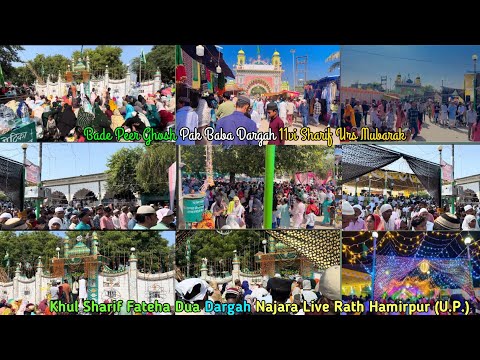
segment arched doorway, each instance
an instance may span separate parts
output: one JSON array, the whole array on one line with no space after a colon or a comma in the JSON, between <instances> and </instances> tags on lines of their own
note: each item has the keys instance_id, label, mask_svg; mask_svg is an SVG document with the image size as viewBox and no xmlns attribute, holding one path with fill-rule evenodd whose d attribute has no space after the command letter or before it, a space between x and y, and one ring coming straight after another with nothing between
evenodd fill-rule
<instances>
[{"instance_id":1,"label":"arched doorway","mask_svg":"<svg viewBox=\"0 0 480 360\"><path fill-rule=\"evenodd\" d=\"M253 96L260 95L267 93L266 89L263 87L259 85L257 85L253 87L250 92L250 95L255 95Z\"/></svg>"},{"instance_id":2,"label":"arched doorway","mask_svg":"<svg viewBox=\"0 0 480 360\"><path fill-rule=\"evenodd\" d=\"M63 192L59 191L54 191L51 195L51 201L52 205L60 205L64 204L68 205L68 201L65 194Z\"/></svg>"},{"instance_id":3,"label":"arched doorway","mask_svg":"<svg viewBox=\"0 0 480 360\"><path fill-rule=\"evenodd\" d=\"M83 206L92 206L97 205L98 201L98 199L93 191L90 190L85 188L83 188L74 193L72 200L74 206L79 203Z\"/></svg>"}]
</instances>

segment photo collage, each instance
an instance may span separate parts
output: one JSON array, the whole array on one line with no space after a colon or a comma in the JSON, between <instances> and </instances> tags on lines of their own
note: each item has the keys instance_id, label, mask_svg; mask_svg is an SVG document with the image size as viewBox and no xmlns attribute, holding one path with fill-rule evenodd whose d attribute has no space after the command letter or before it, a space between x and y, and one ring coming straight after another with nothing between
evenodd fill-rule
<instances>
[{"instance_id":1,"label":"photo collage","mask_svg":"<svg viewBox=\"0 0 480 360\"><path fill-rule=\"evenodd\" d=\"M480 46L332 45L0 45L0 315L443 315L480 315L480 170L474 164L480 138L477 62Z\"/></svg>"}]
</instances>

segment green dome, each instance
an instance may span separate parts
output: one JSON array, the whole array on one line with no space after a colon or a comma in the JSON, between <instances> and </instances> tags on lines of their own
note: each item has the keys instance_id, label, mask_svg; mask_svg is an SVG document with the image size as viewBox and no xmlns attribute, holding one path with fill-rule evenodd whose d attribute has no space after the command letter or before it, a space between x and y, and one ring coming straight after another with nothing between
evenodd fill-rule
<instances>
[{"instance_id":1,"label":"green dome","mask_svg":"<svg viewBox=\"0 0 480 360\"><path fill-rule=\"evenodd\" d=\"M90 254L90 250L82 241L78 241L76 245L68 252L68 256L71 257L85 256L89 256Z\"/></svg>"}]
</instances>

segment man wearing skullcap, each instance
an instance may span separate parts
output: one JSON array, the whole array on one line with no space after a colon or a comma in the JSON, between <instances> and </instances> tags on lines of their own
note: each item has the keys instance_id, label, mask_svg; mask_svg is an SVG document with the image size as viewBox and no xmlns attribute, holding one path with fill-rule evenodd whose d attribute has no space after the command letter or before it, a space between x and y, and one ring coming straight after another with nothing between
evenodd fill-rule
<instances>
[{"instance_id":1,"label":"man wearing skullcap","mask_svg":"<svg viewBox=\"0 0 480 360\"><path fill-rule=\"evenodd\" d=\"M461 229L461 225L460 221L457 216L451 213L444 213L436 219L435 220L433 230L441 230L458 231Z\"/></svg>"},{"instance_id":2,"label":"man wearing skullcap","mask_svg":"<svg viewBox=\"0 0 480 360\"><path fill-rule=\"evenodd\" d=\"M258 140L250 140L244 139L242 140L238 137L236 132L238 128L243 127L247 133L257 133L257 128L256 123L245 115L250 107L250 100L247 96L241 95L238 98L236 105L236 110L231 114L220 119L217 123L215 133L217 134L221 132L226 133L232 133L234 140L213 140L212 145L258 145Z\"/></svg>"},{"instance_id":3,"label":"man wearing skullcap","mask_svg":"<svg viewBox=\"0 0 480 360\"><path fill-rule=\"evenodd\" d=\"M279 117L279 110L277 104L274 102L270 102L267 106L267 114L270 122L269 125L269 129L276 135L276 140L269 140L268 145L285 145L285 139L282 139L280 135L280 129L285 127L284 121Z\"/></svg>"},{"instance_id":4,"label":"man wearing skullcap","mask_svg":"<svg viewBox=\"0 0 480 360\"><path fill-rule=\"evenodd\" d=\"M395 220L393 216L392 217L393 210L392 206L389 204L385 204L380 207L380 213L382 222L386 231L389 231L398 230L399 226L395 223Z\"/></svg>"},{"instance_id":5,"label":"man wearing skullcap","mask_svg":"<svg viewBox=\"0 0 480 360\"><path fill-rule=\"evenodd\" d=\"M342 230L349 231L360 231L364 229L365 225L364 221L361 217L363 213L363 209L362 209L361 205L358 204L353 206L354 212L353 219L352 219L347 227Z\"/></svg>"},{"instance_id":6,"label":"man wearing skullcap","mask_svg":"<svg viewBox=\"0 0 480 360\"><path fill-rule=\"evenodd\" d=\"M60 219L61 223L60 230L64 230L68 229L69 224L65 218L65 211L63 207L59 207L55 208L55 216Z\"/></svg>"}]
</instances>

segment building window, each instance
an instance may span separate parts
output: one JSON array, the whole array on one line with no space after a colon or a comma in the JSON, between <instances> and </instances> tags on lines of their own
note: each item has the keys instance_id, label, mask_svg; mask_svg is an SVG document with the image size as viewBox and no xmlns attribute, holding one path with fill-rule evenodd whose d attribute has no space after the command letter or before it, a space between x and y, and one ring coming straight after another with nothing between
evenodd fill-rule
<instances>
[{"instance_id":1,"label":"building window","mask_svg":"<svg viewBox=\"0 0 480 360\"><path fill-rule=\"evenodd\" d=\"M107 290L106 293L107 297L111 298L115 298L116 296L116 290L112 289L114 290Z\"/></svg>"}]
</instances>

